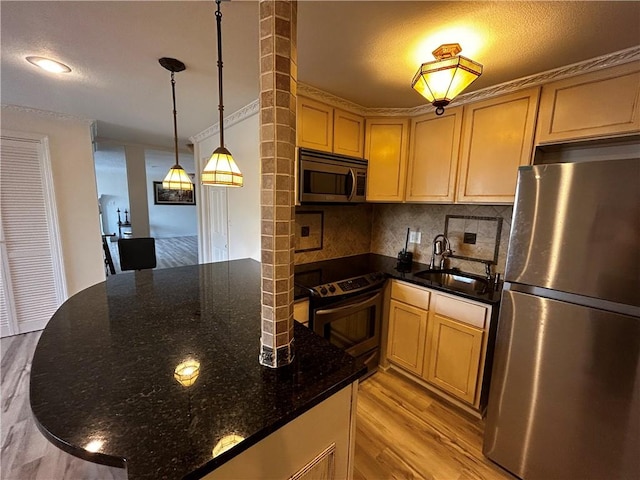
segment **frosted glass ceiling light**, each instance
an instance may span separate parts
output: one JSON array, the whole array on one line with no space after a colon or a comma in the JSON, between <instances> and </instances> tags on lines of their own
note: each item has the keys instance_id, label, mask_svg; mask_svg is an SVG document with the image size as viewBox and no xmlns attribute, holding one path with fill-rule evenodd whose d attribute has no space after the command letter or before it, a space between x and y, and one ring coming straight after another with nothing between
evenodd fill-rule
<instances>
[{"instance_id":1,"label":"frosted glass ceiling light","mask_svg":"<svg viewBox=\"0 0 640 480\"><path fill-rule=\"evenodd\" d=\"M40 68L49 72L56 73L67 73L71 72L70 67L60 62L50 59L44 57L34 56L29 56L24 58L30 63Z\"/></svg>"},{"instance_id":2,"label":"frosted glass ceiling light","mask_svg":"<svg viewBox=\"0 0 640 480\"><path fill-rule=\"evenodd\" d=\"M459 94L482 74L483 66L465 57L458 55L462 50L458 43L442 45L432 52L437 61L423 63L413 78L412 87L436 107L436 115L442 115L446 106Z\"/></svg>"},{"instance_id":3,"label":"frosted glass ceiling light","mask_svg":"<svg viewBox=\"0 0 640 480\"><path fill-rule=\"evenodd\" d=\"M219 120L220 146L215 149L203 170L201 174L201 182L203 185L243 187L243 176L236 164L230 152L224 147L223 102L223 83L222 70L223 66L222 59L221 21L222 15L220 9L220 4L221 0L216 0L217 9L215 13L217 26L217 41L219 97Z\"/></svg>"},{"instance_id":4,"label":"frosted glass ceiling light","mask_svg":"<svg viewBox=\"0 0 640 480\"><path fill-rule=\"evenodd\" d=\"M168 190L192 191L194 187L191 180L179 163L178 141L177 128L177 113L176 108L175 85L174 73L186 70L185 64L176 59L164 57L159 59L160 65L171 72L171 83L173 103L174 146L175 154L175 163L171 168L165 177L162 183L162 188Z\"/></svg>"}]
</instances>

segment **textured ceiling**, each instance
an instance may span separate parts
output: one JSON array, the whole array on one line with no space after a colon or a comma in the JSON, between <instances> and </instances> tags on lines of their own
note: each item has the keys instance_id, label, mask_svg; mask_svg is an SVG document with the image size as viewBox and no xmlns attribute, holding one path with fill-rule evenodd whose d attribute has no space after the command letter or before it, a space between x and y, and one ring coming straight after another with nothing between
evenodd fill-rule
<instances>
[{"instance_id":1,"label":"textured ceiling","mask_svg":"<svg viewBox=\"0 0 640 480\"><path fill-rule=\"evenodd\" d=\"M176 57L187 65L187 70L176 74L178 126L181 143L217 121L217 79L215 69L215 25L213 1L156 2L152 1L21 2L1 1L1 103L76 115L98 121L98 137L171 148L172 128L170 74L156 62L162 56ZM421 62L433 60L430 52L442 43L460 42L465 56L484 64L484 73L468 91L479 89L640 44L640 2L555 1L551 2L312 1L300 0L299 4L298 57L300 81L367 107L411 107L423 104L422 98L409 88L411 79ZM258 2L235 0L222 3L225 89L225 112L230 114L258 97ZM50 56L68 64L74 71L66 75L45 74L23 61L26 55Z\"/></svg>"}]
</instances>

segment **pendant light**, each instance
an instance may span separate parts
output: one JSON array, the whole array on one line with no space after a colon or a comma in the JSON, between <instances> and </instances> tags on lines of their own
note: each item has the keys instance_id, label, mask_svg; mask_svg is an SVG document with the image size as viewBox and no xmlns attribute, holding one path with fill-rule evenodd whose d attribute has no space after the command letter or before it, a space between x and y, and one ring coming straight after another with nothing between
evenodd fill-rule
<instances>
[{"instance_id":1,"label":"pendant light","mask_svg":"<svg viewBox=\"0 0 640 480\"><path fill-rule=\"evenodd\" d=\"M483 66L465 57L458 55L462 50L458 43L442 45L432 52L437 61L423 63L413 78L412 87L436 107L436 115L442 115L446 106L459 94L482 74Z\"/></svg>"},{"instance_id":2,"label":"pendant light","mask_svg":"<svg viewBox=\"0 0 640 480\"><path fill-rule=\"evenodd\" d=\"M180 60L164 57L159 59L160 65L171 72L171 81L173 104L174 143L175 155L175 163L171 168L165 177L162 183L162 188L168 190L191 191L194 189L192 181L179 163L177 127L177 118L174 74L185 70L185 65Z\"/></svg>"},{"instance_id":3,"label":"pendant light","mask_svg":"<svg viewBox=\"0 0 640 480\"><path fill-rule=\"evenodd\" d=\"M219 94L219 122L220 146L214 150L205 167L201 174L201 183L204 185L212 185L240 187L243 186L243 177L231 154L224 146L223 103L222 51L221 34L221 21L222 15L220 9L221 0L215 0L217 7L215 14L217 26L217 52L218 58L217 62L218 72Z\"/></svg>"}]
</instances>

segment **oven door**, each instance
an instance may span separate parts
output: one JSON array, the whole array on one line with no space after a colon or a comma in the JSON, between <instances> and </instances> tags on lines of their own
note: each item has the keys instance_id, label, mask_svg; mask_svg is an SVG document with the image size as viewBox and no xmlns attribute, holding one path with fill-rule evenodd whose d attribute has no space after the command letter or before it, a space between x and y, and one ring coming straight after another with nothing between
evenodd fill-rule
<instances>
[{"instance_id":1,"label":"oven door","mask_svg":"<svg viewBox=\"0 0 640 480\"><path fill-rule=\"evenodd\" d=\"M382 299L382 289L376 291L350 298L333 305L329 308L320 308L313 311L313 328L314 332L324 337L350 354L355 357L360 357L368 352L379 349L380 338Z\"/></svg>"}]
</instances>

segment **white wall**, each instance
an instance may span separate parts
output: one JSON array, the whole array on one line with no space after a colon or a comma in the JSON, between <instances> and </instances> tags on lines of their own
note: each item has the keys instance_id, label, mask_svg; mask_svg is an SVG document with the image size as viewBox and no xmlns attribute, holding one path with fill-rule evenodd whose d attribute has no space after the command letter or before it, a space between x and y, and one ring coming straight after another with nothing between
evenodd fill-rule
<instances>
[{"instance_id":1,"label":"white wall","mask_svg":"<svg viewBox=\"0 0 640 480\"><path fill-rule=\"evenodd\" d=\"M59 226L68 296L105 279L102 245L100 231L96 183L89 122L48 113L10 107L2 107L2 127L9 130L48 135Z\"/></svg>"},{"instance_id":2,"label":"white wall","mask_svg":"<svg viewBox=\"0 0 640 480\"><path fill-rule=\"evenodd\" d=\"M118 234L118 217L117 210L121 210L121 220L125 222L125 216L124 211L130 209L128 193L126 170L124 155L124 151L122 147L106 150L99 150L94 153L97 188L99 200L102 207L102 214L103 232L106 234Z\"/></svg>"},{"instance_id":3,"label":"white wall","mask_svg":"<svg viewBox=\"0 0 640 480\"><path fill-rule=\"evenodd\" d=\"M230 150L243 175L245 185L241 188L226 188L228 210L228 259L251 258L260 261L260 154L259 131L259 117L257 113L240 122L224 129L226 147ZM193 145L203 167L213 150L219 146L219 134L206 137ZM211 205L202 205L199 211L203 217L201 221L203 225L207 225L206 217L213 209ZM222 188L226 187L208 187L202 186L201 189ZM203 258L209 258L205 254ZM206 243L201 241L201 245Z\"/></svg>"}]
</instances>

